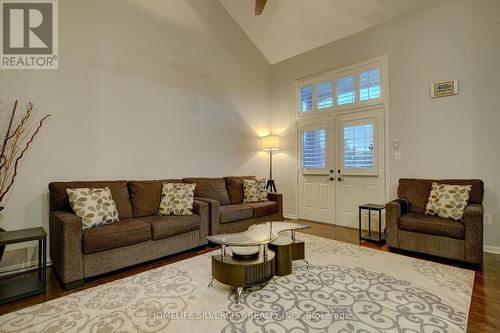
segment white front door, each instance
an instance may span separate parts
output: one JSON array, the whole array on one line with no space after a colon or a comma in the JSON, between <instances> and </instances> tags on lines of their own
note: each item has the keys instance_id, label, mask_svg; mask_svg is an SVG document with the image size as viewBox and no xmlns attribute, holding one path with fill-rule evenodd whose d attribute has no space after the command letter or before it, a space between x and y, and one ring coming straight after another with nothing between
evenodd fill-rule
<instances>
[{"instance_id":1,"label":"white front door","mask_svg":"<svg viewBox=\"0 0 500 333\"><path fill-rule=\"evenodd\" d=\"M337 117L338 148L336 158L337 162L336 201L336 211L335 224L358 229L358 206L368 203L385 204L385 188L384 127L383 110L375 110L345 114ZM364 215L363 220L367 219Z\"/></svg>"},{"instance_id":2,"label":"white front door","mask_svg":"<svg viewBox=\"0 0 500 333\"><path fill-rule=\"evenodd\" d=\"M299 121L299 165L298 190L299 218L309 220L356 228L358 227L358 206L367 203L385 203L384 121L382 109L373 111L364 111L321 117L314 121Z\"/></svg>"},{"instance_id":3,"label":"white front door","mask_svg":"<svg viewBox=\"0 0 500 333\"><path fill-rule=\"evenodd\" d=\"M325 117L321 121L301 123L299 125L299 134L300 160L298 185L299 187L299 218L326 223L334 223L335 185L333 174L334 170L333 151L334 153L334 126L331 117Z\"/></svg>"}]
</instances>

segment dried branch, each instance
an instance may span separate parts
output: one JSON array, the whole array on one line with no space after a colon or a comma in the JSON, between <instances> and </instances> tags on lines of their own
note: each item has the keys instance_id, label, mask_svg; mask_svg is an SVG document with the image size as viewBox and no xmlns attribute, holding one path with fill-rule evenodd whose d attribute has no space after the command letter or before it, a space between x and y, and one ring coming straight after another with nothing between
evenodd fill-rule
<instances>
[{"instance_id":1,"label":"dried branch","mask_svg":"<svg viewBox=\"0 0 500 333\"><path fill-rule=\"evenodd\" d=\"M27 121L30 117L31 118L34 107L32 103L29 103L27 109L26 114L21 120L19 124L11 135L5 139L7 140L11 138L15 135L16 135L19 130L25 125L26 119Z\"/></svg>"},{"instance_id":2,"label":"dried branch","mask_svg":"<svg viewBox=\"0 0 500 333\"><path fill-rule=\"evenodd\" d=\"M25 153L33 142L36 136L42 127L44 122L47 118L51 116L50 114L45 116L40 120L38 125L23 149L20 154L15 160L13 173L10 179L9 185L1 192L0 197L0 202L3 200L4 196L8 193L12 186L14 182L15 177L17 176L18 170L18 165L20 161L23 157Z\"/></svg>"},{"instance_id":3,"label":"dried branch","mask_svg":"<svg viewBox=\"0 0 500 333\"><path fill-rule=\"evenodd\" d=\"M38 123L34 131L32 131L32 125L33 115L36 110L33 104L29 103L22 118L14 124L18 101L15 101L14 107L11 114L7 131L4 137L3 143L0 154L0 203L11 189L18 172L19 164L41 129L46 119L51 116L50 114L43 117Z\"/></svg>"},{"instance_id":4,"label":"dried branch","mask_svg":"<svg viewBox=\"0 0 500 333\"><path fill-rule=\"evenodd\" d=\"M16 100L10 118L8 129L5 136L2 147L0 155L0 160L3 159L5 159L5 155L4 155L6 147L7 147L7 143L9 139L10 133L15 116L16 111L18 103L18 100ZM0 169L3 167L3 166L4 165L0 164ZM1 162L4 163L3 161Z\"/></svg>"}]
</instances>

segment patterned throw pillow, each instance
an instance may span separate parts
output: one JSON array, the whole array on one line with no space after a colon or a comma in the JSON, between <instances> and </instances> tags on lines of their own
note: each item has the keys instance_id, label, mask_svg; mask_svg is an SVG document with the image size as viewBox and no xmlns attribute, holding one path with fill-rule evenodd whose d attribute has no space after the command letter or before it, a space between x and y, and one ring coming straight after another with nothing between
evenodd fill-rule
<instances>
[{"instance_id":1,"label":"patterned throw pillow","mask_svg":"<svg viewBox=\"0 0 500 333\"><path fill-rule=\"evenodd\" d=\"M255 180L247 179L243 179L244 194L245 196L243 202L251 203L252 202L257 202L268 201L267 196L266 179L259 179Z\"/></svg>"},{"instance_id":2,"label":"patterned throw pillow","mask_svg":"<svg viewBox=\"0 0 500 333\"><path fill-rule=\"evenodd\" d=\"M471 190L471 185L453 185L439 184L434 182L432 186L426 207L425 213L429 215L436 215L443 218L450 218L457 221L461 219L469 198L469 193Z\"/></svg>"},{"instance_id":3,"label":"patterned throw pillow","mask_svg":"<svg viewBox=\"0 0 500 333\"><path fill-rule=\"evenodd\" d=\"M92 228L119 221L117 209L109 188L105 187L106 188L84 188L66 189L69 198L69 202L75 214L82 219L82 228L83 230Z\"/></svg>"},{"instance_id":4,"label":"patterned throw pillow","mask_svg":"<svg viewBox=\"0 0 500 333\"><path fill-rule=\"evenodd\" d=\"M162 192L160 205L158 215L192 215L194 192L196 184L177 183L165 183L162 187Z\"/></svg>"}]
</instances>

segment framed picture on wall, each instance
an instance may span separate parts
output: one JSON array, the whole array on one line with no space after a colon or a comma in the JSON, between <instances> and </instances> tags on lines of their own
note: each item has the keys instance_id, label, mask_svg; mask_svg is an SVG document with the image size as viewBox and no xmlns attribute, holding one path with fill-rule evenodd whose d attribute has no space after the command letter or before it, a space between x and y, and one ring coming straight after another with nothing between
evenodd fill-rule
<instances>
[{"instance_id":1,"label":"framed picture on wall","mask_svg":"<svg viewBox=\"0 0 500 333\"><path fill-rule=\"evenodd\" d=\"M436 82L431 85L431 98L443 97L448 96L457 95L458 93L458 80L449 80L445 81L442 81Z\"/></svg>"}]
</instances>

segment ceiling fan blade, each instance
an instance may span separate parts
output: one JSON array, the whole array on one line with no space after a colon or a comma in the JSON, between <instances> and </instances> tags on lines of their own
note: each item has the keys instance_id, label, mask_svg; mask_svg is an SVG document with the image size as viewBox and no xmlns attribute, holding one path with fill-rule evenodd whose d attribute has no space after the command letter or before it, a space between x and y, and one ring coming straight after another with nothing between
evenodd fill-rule
<instances>
[{"instance_id":1,"label":"ceiling fan blade","mask_svg":"<svg viewBox=\"0 0 500 333\"><path fill-rule=\"evenodd\" d=\"M255 15L261 15L266 4L267 0L255 0Z\"/></svg>"}]
</instances>

